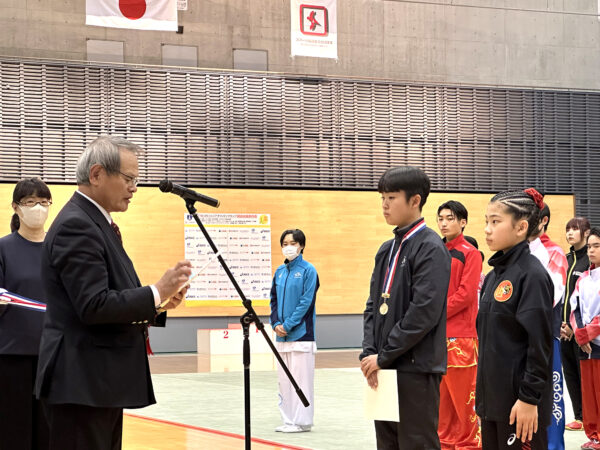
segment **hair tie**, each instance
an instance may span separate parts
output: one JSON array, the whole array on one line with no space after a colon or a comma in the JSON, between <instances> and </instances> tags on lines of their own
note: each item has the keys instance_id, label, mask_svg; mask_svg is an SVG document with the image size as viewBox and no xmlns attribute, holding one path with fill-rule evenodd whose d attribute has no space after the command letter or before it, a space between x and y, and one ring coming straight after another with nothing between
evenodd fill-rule
<instances>
[{"instance_id":1,"label":"hair tie","mask_svg":"<svg viewBox=\"0 0 600 450\"><path fill-rule=\"evenodd\" d=\"M544 204L543 197L535 188L528 188L523 191L527 194L532 198L540 210L544 208Z\"/></svg>"}]
</instances>

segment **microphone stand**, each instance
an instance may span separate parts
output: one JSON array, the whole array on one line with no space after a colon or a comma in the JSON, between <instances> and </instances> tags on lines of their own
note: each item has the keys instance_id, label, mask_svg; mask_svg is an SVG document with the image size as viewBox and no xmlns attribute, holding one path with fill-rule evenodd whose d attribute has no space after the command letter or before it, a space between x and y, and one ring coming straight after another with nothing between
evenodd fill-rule
<instances>
[{"instance_id":1,"label":"microphone stand","mask_svg":"<svg viewBox=\"0 0 600 450\"><path fill-rule=\"evenodd\" d=\"M254 309L250 300L246 298L244 294L210 236L198 216L197 211L194 205L195 201L186 199L186 207L189 212L194 218L203 234L237 292L241 299L243 305L247 311L241 316L240 320L243 330L243 355L244 377L245 432L245 450L251 450L250 407L250 355L249 332L250 324L254 322L269 346L294 388L303 405L308 408L309 403L305 396L293 377L265 330L263 324Z\"/></svg>"}]
</instances>

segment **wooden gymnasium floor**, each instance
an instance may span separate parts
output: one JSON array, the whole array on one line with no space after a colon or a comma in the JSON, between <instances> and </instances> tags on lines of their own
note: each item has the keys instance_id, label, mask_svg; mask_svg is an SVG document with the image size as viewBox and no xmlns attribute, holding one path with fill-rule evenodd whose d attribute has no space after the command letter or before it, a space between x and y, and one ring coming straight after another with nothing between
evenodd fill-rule
<instances>
[{"instance_id":1,"label":"wooden gymnasium floor","mask_svg":"<svg viewBox=\"0 0 600 450\"><path fill-rule=\"evenodd\" d=\"M123 440L123 449L130 450L244 449L243 373L240 369L241 363L236 355L230 362L212 361L205 357L194 354L166 354L149 357L158 404L142 409L125 411ZM372 423L363 417L363 397L364 381L358 367L358 349L348 350L320 350L316 357L315 384L315 426L310 433L281 434L273 431L281 422L277 406L277 373L270 367L260 367L265 363L253 358L251 365L252 431L252 448L257 450L276 449L361 449L375 449L375 437ZM565 431L566 450L577 449L586 439L584 433ZM573 419L569 399L565 396L567 423Z\"/></svg>"},{"instance_id":2,"label":"wooden gymnasium floor","mask_svg":"<svg viewBox=\"0 0 600 450\"><path fill-rule=\"evenodd\" d=\"M197 427L161 420L142 417L126 413L124 417L124 437L123 448L133 450L172 449L243 449L245 445L244 436L225 432ZM289 446L256 438L252 438L252 449L263 450L290 449L303 449L303 447Z\"/></svg>"}]
</instances>

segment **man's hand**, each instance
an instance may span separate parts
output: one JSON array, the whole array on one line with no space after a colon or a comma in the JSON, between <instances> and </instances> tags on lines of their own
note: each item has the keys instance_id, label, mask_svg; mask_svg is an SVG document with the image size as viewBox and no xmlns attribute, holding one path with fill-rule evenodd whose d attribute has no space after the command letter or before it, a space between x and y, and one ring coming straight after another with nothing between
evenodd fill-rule
<instances>
[{"instance_id":1,"label":"man's hand","mask_svg":"<svg viewBox=\"0 0 600 450\"><path fill-rule=\"evenodd\" d=\"M573 337L573 331L569 325L565 322L564 321L561 325L560 334L560 339L563 340L570 341Z\"/></svg>"},{"instance_id":2,"label":"man's hand","mask_svg":"<svg viewBox=\"0 0 600 450\"><path fill-rule=\"evenodd\" d=\"M169 299L168 303L164 304L163 303L162 309L169 310L177 308L185 298L185 296L189 288L189 284L186 284L182 289L172 296Z\"/></svg>"},{"instance_id":3,"label":"man's hand","mask_svg":"<svg viewBox=\"0 0 600 450\"><path fill-rule=\"evenodd\" d=\"M188 280L191 273L192 266L190 261L186 260L181 260L174 267L167 270L161 278L155 285L159 293L161 300L166 300L183 291L184 287L183 286ZM181 303L182 296L179 301Z\"/></svg>"},{"instance_id":4,"label":"man's hand","mask_svg":"<svg viewBox=\"0 0 600 450\"><path fill-rule=\"evenodd\" d=\"M284 328L283 325L280 324L275 327L275 332L279 337L283 337L287 336L287 333Z\"/></svg>"},{"instance_id":5,"label":"man's hand","mask_svg":"<svg viewBox=\"0 0 600 450\"><path fill-rule=\"evenodd\" d=\"M517 400L511 410L510 415L509 424L512 425L516 422L516 437L524 443L532 440L534 433L538 431L538 412L537 405L532 405L519 400Z\"/></svg>"},{"instance_id":6,"label":"man's hand","mask_svg":"<svg viewBox=\"0 0 600 450\"><path fill-rule=\"evenodd\" d=\"M373 355L369 355L361 360L361 369L363 374L367 380L371 377L373 373L380 369L377 362L377 354ZM375 383L377 380L375 376Z\"/></svg>"}]
</instances>

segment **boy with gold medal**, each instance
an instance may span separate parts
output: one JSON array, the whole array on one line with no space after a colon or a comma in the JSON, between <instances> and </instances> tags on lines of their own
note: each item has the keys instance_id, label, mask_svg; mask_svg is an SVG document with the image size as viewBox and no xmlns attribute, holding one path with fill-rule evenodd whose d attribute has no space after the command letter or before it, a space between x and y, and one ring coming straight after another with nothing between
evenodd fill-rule
<instances>
[{"instance_id":1,"label":"boy with gold medal","mask_svg":"<svg viewBox=\"0 0 600 450\"><path fill-rule=\"evenodd\" d=\"M383 213L387 223L395 226L395 238L384 243L377 252L370 288L370 294L364 314L364 330L363 351L360 356L362 371L372 389L377 389L377 374L379 369L394 369L397 373L400 422L375 421L377 449L421 448L440 449L440 443L437 435L440 379L446 370L446 298L450 275L450 255L438 235L426 225L420 213L430 191L430 180L424 172L415 167L398 167L387 170L379 181L378 189L382 196Z\"/></svg>"}]
</instances>

